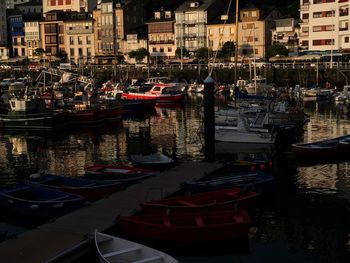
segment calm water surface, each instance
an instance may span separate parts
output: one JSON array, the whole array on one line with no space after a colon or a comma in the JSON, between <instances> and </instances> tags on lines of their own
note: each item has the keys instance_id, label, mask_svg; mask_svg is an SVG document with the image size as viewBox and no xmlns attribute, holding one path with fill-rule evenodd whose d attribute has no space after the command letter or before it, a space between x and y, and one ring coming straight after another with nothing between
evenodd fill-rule
<instances>
[{"instance_id":1,"label":"calm water surface","mask_svg":"<svg viewBox=\"0 0 350 263\"><path fill-rule=\"evenodd\" d=\"M350 262L350 206L350 163L326 164L298 168L291 152L287 152L273 156L277 186L276 192L272 197L261 199L257 207L252 211L253 225L250 230L249 239L238 244L226 244L225 249L212 247L208 256L204 250L194 255L184 255L178 251L172 253L183 262ZM185 107L159 108L147 116L141 115L136 118L123 119L120 124L108 127L83 128L43 135L29 133L0 135L0 185L19 181L40 170L52 173L73 176L83 176L84 167L96 163L116 164L129 162L129 154L159 151L170 155L179 161L203 159L202 144L203 138L198 134L202 123L197 106L201 104L201 97L191 97ZM305 124L304 141L309 142L350 133L350 123L342 107L311 102L305 105L305 112L310 115L310 122ZM8 222L8 218L0 215L0 229L6 229L14 235L25 230L20 223ZM220 106L224 105L224 98L219 98L216 105Z\"/></svg>"}]
</instances>

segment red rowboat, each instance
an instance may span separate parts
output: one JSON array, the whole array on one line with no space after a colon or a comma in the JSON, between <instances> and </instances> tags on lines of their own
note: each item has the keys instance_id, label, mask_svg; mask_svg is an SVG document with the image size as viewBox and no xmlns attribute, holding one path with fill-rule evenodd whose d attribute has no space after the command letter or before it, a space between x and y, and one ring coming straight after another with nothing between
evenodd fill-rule
<instances>
[{"instance_id":1,"label":"red rowboat","mask_svg":"<svg viewBox=\"0 0 350 263\"><path fill-rule=\"evenodd\" d=\"M226 210L235 209L235 207L240 206L244 207L251 206L253 203L255 198L258 194L252 191L243 191L239 188L231 188L227 189L189 195L170 198L161 200L157 200L143 203L141 205L143 212L148 214L163 213L188 213L210 211Z\"/></svg>"},{"instance_id":2,"label":"red rowboat","mask_svg":"<svg viewBox=\"0 0 350 263\"><path fill-rule=\"evenodd\" d=\"M173 241L185 243L231 240L241 238L247 238L250 222L250 218L248 214L245 210L220 211L200 213L195 213L172 215L161 214L155 215L131 216L119 218L122 230L125 234L131 237L161 241Z\"/></svg>"}]
</instances>

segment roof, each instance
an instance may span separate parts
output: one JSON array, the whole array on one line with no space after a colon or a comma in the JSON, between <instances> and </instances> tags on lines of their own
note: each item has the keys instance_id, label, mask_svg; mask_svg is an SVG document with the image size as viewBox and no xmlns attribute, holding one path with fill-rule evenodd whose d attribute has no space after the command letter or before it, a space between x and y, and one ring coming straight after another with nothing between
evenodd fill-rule
<instances>
[{"instance_id":1,"label":"roof","mask_svg":"<svg viewBox=\"0 0 350 263\"><path fill-rule=\"evenodd\" d=\"M158 10L160 11L156 11L153 13L158 12L163 13L163 16L161 18L157 19L153 16L152 18L145 22L146 24L153 23L169 22L173 22L175 21L175 17L173 11L168 10L162 11L164 10ZM171 12L171 17L169 18L165 18L165 12Z\"/></svg>"},{"instance_id":2,"label":"roof","mask_svg":"<svg viewBox=\"0 0 350 263\"><path fill-rule=\"evenodd\" d=\"M21 7L30 6L30 7L35 5L36 6L42 6L43 4L42 5L42 0L31 0L31 1L23 3L17 4L16 3L16 7Z\"/></svg>"},{"instance_id":3,"label":"roof","mask_svg":"<svg viewBox=\"0 0 350 263\"><path fill-rule=\"evenodd\" d=\"M216 16L207 23L208 25L225 24L226 21L226 24L234 24L235 22L235 16L233 14L229 14L227 20L222 20L221 17L223 15L227 15L225 14L220 14Z\"/></svg>"},{"instance_id":4,"label":"roof","mask_svg":"<svg viewBox=\"0 0 350 263\"><path fill-rule=\"evenodd\" d=\"M176 12L193 11L203 11L208 9L211 5L217 1L218 0L204 0L196 1L190 0L192 1L187 1L185 2L181 5L175 10L175 14ZM198 7L190 7L190 4L196 2L200 3Z\"/></svg>"}]
</instances>

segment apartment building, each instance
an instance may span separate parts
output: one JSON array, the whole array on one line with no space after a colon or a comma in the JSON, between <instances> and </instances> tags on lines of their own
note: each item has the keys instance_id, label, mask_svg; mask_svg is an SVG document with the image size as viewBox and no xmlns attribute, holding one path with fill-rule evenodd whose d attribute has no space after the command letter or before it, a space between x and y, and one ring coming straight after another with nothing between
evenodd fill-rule
<instances>
[{"instance_id":1,"label":"apartment building","mask_svg":"<svg viewBox=\"0 0 350 263\"><path fill-rule=\"evenodd\" d=\"M35 17L36 16L28 18L24 21L25 27L25 33L26 51L27 57L30 59L36 58L37 56L35 52L35 50L42 47L40 32L40 24L41 18Z\"/></svg>"},{"instance_id":2,"label":"apartment building","mask_svg":"<svg viewBox=\"0 0 350 263\"><path fill-rule=\"evenodd\" d=\"M95 61L98 63L111 63L116 60L117 55L123 52L125 48L123 45L126 39L126 36L130 34L135 34L140 27L141 29L144 23L145 12L142 6L142 1L138 0L132 0L124 1L123 3L112 0L103 0L98 4L98 8L93 11L95 46Z\"/></svg>"},{"instance_id":3,"label":"apartment building","mask_svg":"<svg viewBox=\"0 0 350 263\"><path fill-rule=\"evenodd\" d=\"M217 0L208 0L196 1L190 0L192 1L186 1L175 10L175 29L176 47L182 47L189 51L193 53L200 48L207 46L207 30L206 26L209 21L219 14L225 13L226 4L228 4L223 1Z\"/></svg>"},{"instance_id":4,"label":"apartment building","mask_svg":"<svg viewBox=\"0 0 350 263\"><path fill-rule=\"evenodd\" d=\"M46 52L45 57L51 59L56 56L60 53L66 52L65 41L65 36L64 21L66 17L66 13L62 11L52 10L54 11L47 12L44 20L40 22L40 35L42 43L42 47Z\"/></svg>"},{"instance_id":5,"label":"apartment building","mask_svg":"<svg viewBox=\"0 0 350 263\"><path fill-rule=\"evenodd\" d=\"M146 23L148 27L148 50L150 54L151 59L156 63L159 61L164 60L175 57L175 52L176 48L175 43L175 34L174 30L175 20L174 13L171 11L165 11L162 9L155 12L152 18Z\"/></svg>"},{"instance_id":6,"label":"apartment building","mask_svg":"<svg viewBox=\"0 0 350 263\"><path fill-rule=\"evenodd\" d=\"M38 14L40 13L41 15L43 11L42 2L41 0L30 0L30 1L20 4L16 4L16 9L18 9L22 14L27 15Z\"/></svg>"},{"instance_id":7,"label":"apartment building","mask_svg":"<svg viewBox=\"0 0 350 263\"><path fill-rule=\"evenodd\" d=\"M12 46L11 52L13 57L25 57L26 55L26 46L25 41L24 26L23 15L19 10L15 9L12 9L8 11L9 30Z\"/></svg>"},{"instance_id":8,"label":"apartment building","mask_svg":"<svg viewBox=\"0 0 350 263\"><path fill-rule=\"evenodd\" d=\"M207 47L212 50L215 51L220 50L225 42L235 42L235 33L236 27L234 21L234 16L230 16L225 14L226 15L221 15L212 20L208 22L207 27Z\"/></svg>"},{"instance_id":9,"label":"apartment building","mask_svg":"<svg viewBox=\"0 0 350 263\"><path fill-rule=\"evenodd\" d=\"M297 20L293 18L286 18L282 19L279 19L275 20L275 28L272 29L272 44L279 44L283 45L288 49L289 55L290 56L294 56L298 55L299 43L299 32L300 32Z\"/></svg>"},{"instance_id":10,"label":"apartment building","mask_svg":"<svg viewBox=\"0 0 350 263\"><path fill-rule=\"evenodd\" d=\"M94 48L94 41L93 22L92 13L80 13L72 12L69 16L64 22L65 28L65 45L68 57L69 60L79 65L83 65L91 62L95 55Z\"/></svg>"},{"instance_id":11,"label":"apartment building","mask_svg":"<svg viewBox=\"0 0 350 263\"><path fill-rule=\"evenodd\" d=\"M43 6L43 11L44 15L48 12L49 12L53 10L70 11L85 12L90 12L95 8L97 4L97 0L42 0Z\"/></svg>"},{"instance_id":12,"label":"apartment building","mask_svg":"<svg viewBox=\"0 0 350 263\"><path fill-rule=\"evenodd\" d=\"M330 51L350 49L349 12L349 0L300 0L300 17L301 21L300 44L301 49L315 51Z\"/></svg>"},{"instance_id":13,"label":"apartment building","mask_svg":"<svg viewBox=\"0 0 350 263\"><path fill-rule=\"evenodd\" d=\"M265 59L267 49L271 44L272 37L271 36L271 31L274 26L274 20L278 19L281 15L279 11L275 9L264 10L257 8L248 8L240 10L239 16L240 20L238 27L238 52L239 56L243 59L247 58L250 59L254 57L258 60L262 60Z\"/></svg>"}]
</instances>

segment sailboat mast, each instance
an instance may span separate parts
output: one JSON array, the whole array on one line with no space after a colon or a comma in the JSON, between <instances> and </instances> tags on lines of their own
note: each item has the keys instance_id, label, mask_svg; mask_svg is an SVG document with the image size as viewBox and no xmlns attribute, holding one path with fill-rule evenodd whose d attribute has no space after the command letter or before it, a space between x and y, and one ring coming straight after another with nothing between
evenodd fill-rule
<instances>
[{"instance_id":1,"label":"sailboat mast","mask_svg":"<svg viewBox=\"0 0 350 263\"><path fill-rule=\"evenodd\" d=\"M256 62L255 45L255 23L253 23L253 61L254 65L253 63L254 75L254 80L255 94L257 94L257 81L256 66Z\"/></svg>"},{"instance_id":2,"label":"sailboat mast","mask_svg":"<svg viewBox=\"0 0 350 263\"><path fill-rule=\"evenodd\" d=\"M234 71L234 81L235 81L234 85L237 85L237 69L238 51L238 26L239 8L239 0L236 0L236 4L235 23L236 28L235 29L235 61L234 66L235 64Z\"/></svg>"}]
</instances>

